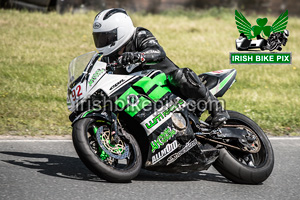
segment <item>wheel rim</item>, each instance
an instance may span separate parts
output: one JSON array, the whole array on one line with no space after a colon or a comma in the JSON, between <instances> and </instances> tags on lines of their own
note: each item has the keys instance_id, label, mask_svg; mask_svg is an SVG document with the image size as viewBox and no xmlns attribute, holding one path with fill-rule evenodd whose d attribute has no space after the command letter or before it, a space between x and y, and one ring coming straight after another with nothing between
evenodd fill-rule
<instances>
[{"instance_id":1,"label":"wheel rim","mask_svg":"<svg viewBox=\"0 0 300 200\"><path fill-rule=\"evenodd\" d=\"M109 166L117 170L128 170L132 168L135 164L136 162L137 154L136 150L133 145L128 142L121 140L121 143L126 144L128 145L130 154L129 155L129 156L124 159L116 159L109 155L102 149L97 141L96 134L97 130L102 126L106 127L106 129L108 129L106 124L102 122L98 122L94 120L88 124L86 131L86 136L91 150L100 161L108 166ZM121 146L115 145L113 149L114 151L115 149L117 153L121 153L120 151L122 150L119 150L124 148L120 147L122 148L116 148ZM105 144L109 146L109 141ZM107 138L104 139L107 140Z\"/></svg>"},{"instance_id":2,"label":"wheel rim","mask_svg":"<svg viewBox=\"0 0 300 200\"><path fill-rule=\"evenodd\" d=\"M260 145L258 148L260 149L255 153L243 152L236 150L228 148L226 148L227 152L236 160L247 167L254 168L258 168L264 166L267 160L268 155L266 149L266 147L259 134L258 134L247 124L239 120L235 119L231 119L227 121L228 126L229 125L238 125L236 126L242 125L247 127L247 129L251 131L256 137L258 141L256 141L252 144L256 145Z\"/></svg>"}]
</instances>

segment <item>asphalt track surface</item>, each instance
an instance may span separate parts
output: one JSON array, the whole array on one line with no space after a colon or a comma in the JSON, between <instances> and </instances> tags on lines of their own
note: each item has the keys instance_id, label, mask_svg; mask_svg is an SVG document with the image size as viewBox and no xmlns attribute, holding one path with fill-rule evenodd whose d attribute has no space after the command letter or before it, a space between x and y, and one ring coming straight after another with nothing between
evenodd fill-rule
<instances>
[{"instance_id":1,"label":"asphalt track surface","mask_svg":"<svg viewBox=\"0 0 300 200\"><path fill-rule=\"evenodd\" d=\"M270 177L263 183L259 185L247 185L235 184L229 181L221 175L212 167L206 171L190 173L191 174L169 174L153 172L142 170L139 176L130 183L124 184L117 184L109 183L97 177L86 168L79 159L70 140L0 140L0 200L12 199L16 200L59 199L149 199L178 199L182 200L189 199L240 199L245 200L272 199L285 200L289 199L300 200L300 138L271 138L275 154L275 167Z\"/></svg>"}]
</instances>

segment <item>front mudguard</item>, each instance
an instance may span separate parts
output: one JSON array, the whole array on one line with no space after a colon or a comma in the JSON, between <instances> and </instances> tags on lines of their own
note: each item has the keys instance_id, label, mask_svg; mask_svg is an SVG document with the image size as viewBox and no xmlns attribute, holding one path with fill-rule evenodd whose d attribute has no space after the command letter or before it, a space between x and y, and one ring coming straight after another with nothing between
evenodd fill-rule
<instances>
[{"instance_id":1,"label":"front mudguard","mask_svg":"<svg viewBox=\"0 0 300 200\"><path fill-rule=\"evenodd\" d=\"M102 112L94 110L88 110L90 111L86 111L77 116L74 120L70 120L72 121L72 128L74 124L78 121L85 118L94 118L98 119L103 120L111 124L112 122L112 117L106 112Z\"/></svg>"}]
</instances>

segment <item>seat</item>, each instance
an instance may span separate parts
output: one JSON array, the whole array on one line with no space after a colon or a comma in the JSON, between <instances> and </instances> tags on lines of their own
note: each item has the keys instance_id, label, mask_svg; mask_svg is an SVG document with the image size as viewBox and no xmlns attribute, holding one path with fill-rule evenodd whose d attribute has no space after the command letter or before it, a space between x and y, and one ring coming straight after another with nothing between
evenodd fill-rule
<instances>
[{"instance_id":1,"label":"seat","mask_svg":"<svg viewBox=\"0 0 300 200\"><path fill-rule=\"evenodd\" d=\"M225 92L229 89L235 80L236 74L237 73L235 69L224 69L226 70L221 70L210 72L208 72L201 74L198 76L205 86L209 89L211 93L217 97L219 97L223 96Z\"/></svg>"}]
</instances>

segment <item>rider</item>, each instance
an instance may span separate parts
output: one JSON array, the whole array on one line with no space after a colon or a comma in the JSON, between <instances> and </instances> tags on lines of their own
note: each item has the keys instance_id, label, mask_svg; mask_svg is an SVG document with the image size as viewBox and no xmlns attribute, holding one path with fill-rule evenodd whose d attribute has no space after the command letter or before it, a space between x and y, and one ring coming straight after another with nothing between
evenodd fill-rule
<instances>
[{"instance_id":1,"label":"rider","mask_svg":"<svg viewBox=\"0 0 300 200\"><path fill-rule=\"evenodd\" d=\"M229 117L227 111L223 110L216 97L210 93L208 89L204 86L195 72L188 68L179 68L167 57L165 52L151 32L145 28L139 27L134 27L131 19L127 14L125 10L120 8L114 8L105 10L97 14L94 20L93 27L93 36L95 45L98 51L103 54L102 61L108 63L119 62L123 64L132 64L138 62L142 64L133 71L137 71L147 69L155 69L163 71L168 77L170 85L177 89L182 96L196 100L204 100L212 117L212 127L218 127L224 123ZM125 68L114 72L117 73L124 74L128 73Z\"/></svg>"}]
</instances>

